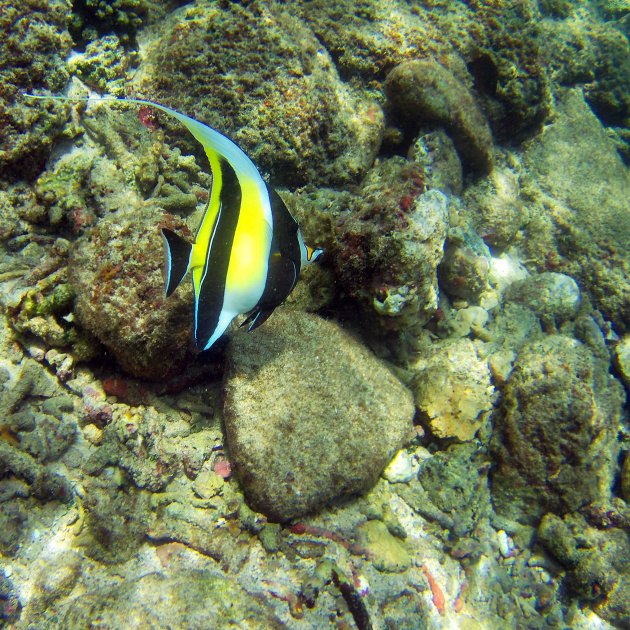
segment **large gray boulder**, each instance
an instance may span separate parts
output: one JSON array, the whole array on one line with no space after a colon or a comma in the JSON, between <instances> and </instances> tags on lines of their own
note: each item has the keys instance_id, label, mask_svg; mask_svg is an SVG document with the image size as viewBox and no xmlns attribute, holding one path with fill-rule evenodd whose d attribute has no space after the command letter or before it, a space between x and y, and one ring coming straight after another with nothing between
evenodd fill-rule
<instances>
[{"instance_id":1,"label":"large gray boulder","mask_svg":"<svg viewBox=\"0 0 630 630\"><path fill-rule=\"evenodd\" d=\"M226 378L225 421L228 445L237 476L252 507L275 520L283 521L312 511L338 497L369 490L411 431L414 408L411 394L371 352L336 324L310 314L281 310L253 334L234 334L228 350L228 372Z\"/></svg>"}]
</instances>

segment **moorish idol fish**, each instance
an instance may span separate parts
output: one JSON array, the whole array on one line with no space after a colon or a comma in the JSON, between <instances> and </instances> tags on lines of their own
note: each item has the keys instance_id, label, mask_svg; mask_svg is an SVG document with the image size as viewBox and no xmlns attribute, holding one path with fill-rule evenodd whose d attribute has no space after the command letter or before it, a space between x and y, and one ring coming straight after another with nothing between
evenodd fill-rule
<instances>
[{"instance_id":1,"label":"moorish idol fish","mask_svg":"<svg viewBox=\"0 0 630 630\"><path fill-rule=\"evenodd\" d=\"M191 270L195 302L195 340L198 351L207 350L219 339L236 316L246 313L247 317L241 325L251 331L260 326L287 297L295 286L302 268L323 254L323 249L309 247L304 242L299 226L276 191L268 186L251 160L234 142L210 127L163 105L135 98L35 96L24 94L31 99L122 101L155 107L180 121L203 147L209 160L213 178L211 194L194 242L190 243L169 229L162 229L166 258L165 273L166 297L170 296Z\"/></svg>"}]
</instances>

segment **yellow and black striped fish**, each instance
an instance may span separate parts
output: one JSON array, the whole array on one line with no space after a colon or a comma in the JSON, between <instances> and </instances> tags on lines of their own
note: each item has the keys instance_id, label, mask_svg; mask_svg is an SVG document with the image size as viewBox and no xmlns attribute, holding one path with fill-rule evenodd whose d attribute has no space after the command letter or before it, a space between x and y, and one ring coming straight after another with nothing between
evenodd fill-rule
<instances>
[{"instance_id":1,"label":"yellow and black striped fish","mask_svg":"<svg viewBox=\"0 0 630 630\"><path fill-rule=\"evenodd\" d=\"M203 146L210 163L213 179L210 199L193 244L169 230L162 229L166 253L165 279L167 296L171 295L191 270L195 301L195 340L198 350L207 350L218 340L236 316L242 314L249 315L243 323L251 331L263 323L294 288L302 268L319 257L324 250L305 245L299 226L278 194L268 186L249 157L233 142L215 130L168 107L140 99L122 99L104 97L92 99L131 102L154 107L178 119ZM53 98L63 100L93 100L62 97L26 96L33 98Z\"/></svg>"}]
</instances>

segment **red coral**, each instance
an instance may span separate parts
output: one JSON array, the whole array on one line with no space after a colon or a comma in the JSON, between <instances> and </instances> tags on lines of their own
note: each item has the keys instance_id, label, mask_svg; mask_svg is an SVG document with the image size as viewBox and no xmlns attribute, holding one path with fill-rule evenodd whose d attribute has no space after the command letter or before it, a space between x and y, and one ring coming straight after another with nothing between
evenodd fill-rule
<instances>
[{"instance_id":1,"label":"red coral","mask_svg":"<svg viewBox=\"0 0 630 630\"><path fill-rule=\"evenodd\" d=\"M151 132L155 132L158 128L158 118L157 113L155 109L149 106L141 106L138 111L138 117L141 123Z\"/></svg>"}]
</instances>

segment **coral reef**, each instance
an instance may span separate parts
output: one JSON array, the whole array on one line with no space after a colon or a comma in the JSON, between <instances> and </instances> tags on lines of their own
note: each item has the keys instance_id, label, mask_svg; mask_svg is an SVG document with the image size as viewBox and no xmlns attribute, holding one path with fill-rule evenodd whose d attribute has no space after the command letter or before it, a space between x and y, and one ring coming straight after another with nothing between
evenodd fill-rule
<instances>
[{"instance_id":1,"label":"coral reef","mask_svg":"<svg viewBox=\"0 0 630 630\"><path fill-rule=\"evenodd\" d=\"M608 628L629 626L628 543L630 461L624 389L630 391L627 172L629 158L627 4L613 0L330 1L95 0L0 2L0 546L0 623L21 628L102 625L204 626L210 614L216 627L501 628ZM148 98L173 106L227 134L246 150L301 224L306 242L326 248L281 309L254 333L231 332L215 352L193 358L190 282L165 301L159 228L165 226L192 240L212 187L206 156L186 131L151 108L122 104L23 100L20 91L86 96L90 91Z\"/></svg>"},{"instance_id":2,"label":"coral reef","mask_svg":"<svg viewBox=\"0 0 630 630\"><path fill-rule=\"evenodd\" d=\"M236 335L229 346L225 415L226 434L236 473L252 506L272 518L283 521L309 512L337 497L364 491L372 485L410 432L413 409L410 393L366 350L336 326L313 316L288 311L277 313L265 326L251 335Z\"/></svg>"},{"instance_id":3,"label":"coral reef","mask_svg":"<svg viewBox=\"0 0 630 630\"><path fill-rule=\"evenodd\" d=\"M47 108L25 104L19 96L21 90L29 92L33 90L48 89L54 92L61 92L69 77L64 61L70 50L72 41L66 29L69 16L69 7L61 0L47 1L41 0L18 5L11 1L3 0L0 4L0 32L4 33L0 41L0 164L1 180L5 181L25 176L31 179L42 169L55 140L60 136L62 126L65 121L68 108L67 104L53 103Z\"/></svg>"},{"instance_id":4,"label":"coral reef","mask_svg":"<svg viewBox=\"0 0 630 630\"><path fill-rule=\"evenodd\" d=\"M330 56L307 26L279 6L261 2L242 5L237 3L197 2L185 8L162 26L159 37L148 47L142 70L134 79L134 87L145 95L189 114L220 130L240 145L263 171L270 173L275 184L296 186L306 183L340 183L358 180L370 166L379 148L383 129L383 116L378 103L358 96L340 80Z\"/></svg>"}]
</instances>

